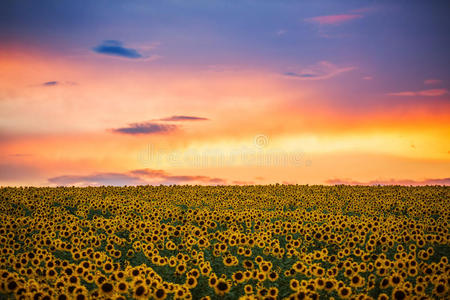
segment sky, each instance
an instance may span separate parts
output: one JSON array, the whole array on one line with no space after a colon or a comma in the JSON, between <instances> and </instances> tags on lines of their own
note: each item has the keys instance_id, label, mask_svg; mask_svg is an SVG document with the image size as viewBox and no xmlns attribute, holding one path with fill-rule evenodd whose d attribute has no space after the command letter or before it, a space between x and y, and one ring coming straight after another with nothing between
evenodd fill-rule
<instances>
[{"instance_id":1,"label":"sky","mask_svg":"<svg viewBox=\"0 0 450 300\"><path fill-rule=\"evenodd\" d=\"M199 1L69 1L65 0L19 1L0 1L0 186L61 186L167 184L355 184L450 185L450 24L448 1Z\"/></svg>"}]
</instances>

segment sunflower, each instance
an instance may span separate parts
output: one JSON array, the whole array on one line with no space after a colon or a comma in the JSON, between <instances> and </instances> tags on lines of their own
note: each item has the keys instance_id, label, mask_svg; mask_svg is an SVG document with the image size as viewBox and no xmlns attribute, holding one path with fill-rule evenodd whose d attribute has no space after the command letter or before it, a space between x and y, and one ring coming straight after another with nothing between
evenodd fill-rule
<instances>
[{"instance_id":1,"label":"sunflower","mask_svg":"<svg viewBox=\"0 0 450 300\"><path fill-rule=\"evenodd\" d=\"M242 271L239 271L235 272L232 276L233 280L237 282L237 283L241 283L245 281L246 278L245 277L243 272Z\"/></svg>"},{"instance_id":2,"label":"sunflower","mask_svg":"<svg viewBox=\"0 0 450 300\"><path fill-rule=\"evenodd\" d=\"M198 269L191 269L193 270L189 271L188 275L191 276L195 277L197 280L200 275L200 273Z\"/></svg>"},{"instance_id":3,"label":"sunflower","mask_svg":"<svg viewBox=\"0 0 450 300\"><path fill-rule=\"evenodd\" d=\"M137 299L145 298L147 293L147 288L143 285L137 285L136 287L135 285L133 296Z\"/></svg>"},{"instance_id":4,"label":"sunflower","mask_svg":"<svg viewBox=\"0 0 450 300\"><path fill-rule=\"evenodd\" d=\"M305 269L305 267L302 262L298 262L294 264L293 267L294 270L299 273L303 272Z\"/></svg>"},{"instance_id":5,"label":"sunflower","mask_svg":"<svg viewBox=\"0 0 450 300\"><path fill-rule=\"evenodd\" d=\"M211 276L208 280L208 284L211 288L215 287L216 283L217 285L218 280L216 276Z\"/></svg>"},{"instance_id":6,"label":"sunflower","mask_svg":"<svg viewBox=\"0 0 450 300\"><path fill-rule=\"evenodd\" d=\"M162 287L157 287L154 291L153 293L153 297L156 299L165 299L167 296L166 290Z\"/></svg>"},{"instance_id":7,"label":"sunflower","mask_svg":"<svg viewBox=\"0 0 450 300\"><path fill-rule=\"evenodd\" d=\"M408 298L408 295L406 291L402 289L395 288L392 292L392 294L391 299L398 300L402 300Z\"/></svg>"},{"instance_id":8,"label":"sunflower","mask_svg":"<svg viewBox=\"0 0 450 300\"><path fill-rule=\"evenodd\" d=\"M228 267L231 266L233 266L235 262L233 258L234 257L229 256L228 257L224 257L223 260L223 264Z\"/></svg>"},{"instance_id":9,"label":"sunflower","mask_svg":"<svg viewBox=\"0 0 450 300\"><path fill-rule=\"evenodd\" d=\"M114 292L114 288L113 284L112 284L108 282L103 282L100 286L100 290L104 295L111 296Z\"/></svg>"},{"instance_id":10,"label":"sunflower","mask_svg":"<svg viewBox=\"0 0 450 300\"><path fill-rule=\"evenodd\" d=\"M338 290L339 297L340 296L342 298L346 298L350 297L350 296L352 292L353 291L349 288L347 287L343 287Z\"/></svg>"},{"instance_id":11,"label":"sunflower","mask_svg":"<svg viewBox=\"0 0 450 300\"><path fill-rule=\"evenodd\" d=\"M254 265L252 261L248 260L244 260L242 264L243 265L245 269L253 269Z\"/></svg>"},{"instance_id":12,"label":"sunflower","mask_svg":"<svg viewBox=\"0 0 450 300\"><path fill-rule=\"evenodd\" d=\"M267 276L269 280L273 282L277 280L278 278L278 273L274 272L276 271L271 271Z\"/></svg>"},{"instance_id":13,"label":"sunflower","mask_svg":"<svg viewBox=\"0 0 450 300\"><path fill-rule=\"evenodd\" d=\"M248 284L244 286L244 290L245 294L252 294L253 292L253 286L249 284Z\"/></svg>"},{"instance_id":14,"label":"sunflower","mask_svg":"<svg viewBox=\"0 0 450 300\"><path fill-rule=\"evenodd\" d=\"M188 292L183 288L179 288L175 291L174 295L174 299L186 299L187 297Z\"/></svg>"},{"instance_id":15,"label":"sunflower","mask_svg":"<svg viewBox=\"0 0 450 300\"><path fill-rule=\"evenodd\" d=\"M260 266L261 273L262 272L266 274L271 270L271 264L269 263L261 263Z\"/></svg>"},{"instance_id":16,"label":"sunflower","mask_svg":"<svg viewBox=\"0 0 450 300\"><path fill-rule=\"evenodd\" d=\"M433 294L434 294L439 297L439 298L444 296L448 294L448 286L441 282L436 284L433 290Z\"/></svg>"},{"instance_id":17,"label":"sunflower","mask_svg":"<svg viewBox=\"0 0 450 300\"><path fill-rule=\"evenodd\" d=\"M186 265L184 264L180 264L179 265L178 264L176 268L176 272L179 276L180 275L186 272Z\"/></svg>"},{"instance_id":18,"label":"sunflower","mask_svg":"<svg viewBox=\"0 0 450 300\"><path fill-rule=\"evenodd\" d=\"M269 287L268 295L274 299L276 299L278 296L279 291L278 290L276 287L271 287L270 289Z\"/></svg>"},{"instance_id":19,"label":"sunflower","mask_svg":"<svg viewBox=\"0 0 450 300\"><path fill-rule=\"evenodd\" d=\"M186 280L185 285L188 289L191 289L195 287L196 285L197 287L197 281L196 277L192 276L188 276Z\"/></svg>"},{"instance_id":20,"label":"sunflower","mask_svg":"<svg viewBox=\"0 0 450 300\"><path fill-rule=\"evenodd\" d=\"M332 291L335 287L335 282L333 280L329 279L327 279L326 281L325 279L324 285L324 289L329 292Z\"/></svg>"},{"instance_id":21,"label":"sunflower","mask_svg":"<svg viewBox=\"0 0 450 300\"><path fill-rule=\"evenodd\" d=\"M268 289L263 287L264 288L260 288L257 293L257 296L260 296L257 298L261 298L265 299L266 297L267 295L268 297Z\"/></svg>"},{"instance_id":22,"label":"sunflower","mask_svg":"<svg viewBox=\"0 0 450 300\"><path fill-rule=\"evenodd\" d=\"M289 284L291 289L294 291L298 291L300 287L300 284L298 280L296 279L292 279L290 280L290 284Z\"/></svg>"},{"instance_id":23,"label":"sunflower","mask_svg":"<svg viewBox=\"0 0 450 300\"><path fill-rule=\"evenodd\" d=\"M218 280L214 287L214 290L217 295L222 296L227 293L228 293L231 287L231 285L225 280L221 278L221 279Z\"/></svg>"},{"instance_id":24,"label":"sunflower","mask_svg":"<svg viewBox=\"0 0 450 300\"><path fill-rule=\"evenodd\" d=\"M116 285L116 289L118 293L125 293L127 292L129 287L128 286L127 282L118 282Z\"/></svg>"},{"instance_id":25,"label":"sunflower","mask_svg":"<svg viewBox=\"0 0 450 300\"><path fill-rule=\"evenodd\" d=\"M353 287L362 287L364 284L364 278L359 275L354 275L351 277L350 284Z\"/></svg>"},{"instance_id":26,"label":"sunflower","mask_svg":"<svg viewBox=\"0 0 450 300\"><path fill-rule=\"evenodd\" d=\"M401 276L395 273L393 274L389 277L389 283L392 287L396 287L396 286L400 285L403 280Z\"/></svg>"},{"instance_id":27,"label":"sunflower","mask_svg":"<svg viewBox=\"0 0 450 300\"><path fill-rule=\"evenodd\" d=\"M266 273L261 272L257 272L256 277L256 279L260 282L261 282L265 281L267 277L266 278Z\"/></svg>"}]
</instances>

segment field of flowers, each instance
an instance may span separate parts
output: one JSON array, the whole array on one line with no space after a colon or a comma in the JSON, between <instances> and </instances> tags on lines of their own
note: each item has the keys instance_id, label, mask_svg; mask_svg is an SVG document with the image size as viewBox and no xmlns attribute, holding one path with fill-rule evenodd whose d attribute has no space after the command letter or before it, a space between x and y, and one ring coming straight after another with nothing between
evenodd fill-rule
<instances>
[{"instance_id":1,"label":"field of flowers","mask_svg":"<svg viewBox=\"0 0 450 300\"><path fill-rule=\"evenodd\" d=\"M273 185L269 186L165 186L62 188L0 188L0 298L35 299L201 299L327 299L331 298L368 299L449 299L450 277L450 237L449 228L450 206L450 187L422 187L304 186Z\"/></svg>"}]
</instances>

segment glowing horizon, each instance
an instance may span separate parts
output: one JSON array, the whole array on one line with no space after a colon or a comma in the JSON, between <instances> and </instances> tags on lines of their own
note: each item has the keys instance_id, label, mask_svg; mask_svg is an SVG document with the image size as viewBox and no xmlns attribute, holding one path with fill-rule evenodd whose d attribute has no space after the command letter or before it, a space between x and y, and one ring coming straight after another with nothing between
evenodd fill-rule
<instances>
[{"instance_id":1,"label":"glowing horizon","mask_svg":"<svg viewBox=\"0 0 450 300\"><path fill-rule=\"evenodd\" d=\"M161 3L130 1L127 6L113 0L108 7L96 2L44 1L39 5L31 1L0 3L5 16L0 22L0 186L17 185L55 186L60 185L213 184L259 184L282 183L313 184L450 184L450 106L448 56L448 20L441 5L413 1L406 6L389 2L354 1L333 5L333 1L291 4L273 2L259 3L248 1L232 4L218 1L187 3L171 2Z\"/></svg>"}]
</instances>

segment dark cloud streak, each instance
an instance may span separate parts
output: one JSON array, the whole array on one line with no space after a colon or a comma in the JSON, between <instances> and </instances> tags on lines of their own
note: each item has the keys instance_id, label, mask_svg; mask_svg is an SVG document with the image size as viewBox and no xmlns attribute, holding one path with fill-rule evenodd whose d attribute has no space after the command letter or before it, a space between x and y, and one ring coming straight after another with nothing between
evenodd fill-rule
<instances>
[{"instance_id":1,"label":"dark cloud streak","mask_svg":"<svg viewBox=\"0 0 450 300\"><path fill-rule=\"evenodd\" d=\"M57 81L50 81L42 83L43 86L55 86L59 84L59 82Z\"/></svg>"},{"instance_id":2,"label":"dark cloud streak","mask_svg":"<svg viewBox=\"0 0 450 300\"><path fill-rule=\"evenodd\" d=\"M144 135L153 134L168 133L173 131L179 128L175 125L161 124L146 122L141 123L131 123L128 127L116 128L111 130L116 133L131 135Z\"/></svg>"},{"instance_id":3,"label":"dark cloud streak","mask_svg":"<svg viewBox=\"0 0 450 300\"><path fill-rule=\"evenodd\" d=\"M93 49L96 53L114 56L118 56L132 59L136 59L143 58L143 56L136 50L131 48L127 48L123 47L123 45L120 41L112 40L106 40L101 44Z\"/></svg>"}]
</instances>

